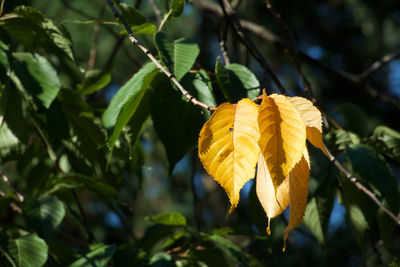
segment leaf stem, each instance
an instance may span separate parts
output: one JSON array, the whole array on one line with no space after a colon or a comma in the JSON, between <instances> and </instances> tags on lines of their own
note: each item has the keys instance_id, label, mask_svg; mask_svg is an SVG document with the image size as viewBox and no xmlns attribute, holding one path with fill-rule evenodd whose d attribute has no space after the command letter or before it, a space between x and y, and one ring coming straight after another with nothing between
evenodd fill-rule
<instances>
[{"instance_id":1,"label":"leaf stem","mask_svg":"<svg viewBox=\"0 0 400 267\"><path fill-rule=\"evenodd\" d=\"M384 205L377 197L375 194L368 189L361 183L359 182L357 178L340 163L332 154L327 147L326 150L330 156L329 158L331 162L333 162L336 167L345 175L348 180L355 185L357 189L361 191L374 201L377 205L377 206L400 226L400 218L398 217L394 214L387 208Z\"/></svg>"}]
</instances>

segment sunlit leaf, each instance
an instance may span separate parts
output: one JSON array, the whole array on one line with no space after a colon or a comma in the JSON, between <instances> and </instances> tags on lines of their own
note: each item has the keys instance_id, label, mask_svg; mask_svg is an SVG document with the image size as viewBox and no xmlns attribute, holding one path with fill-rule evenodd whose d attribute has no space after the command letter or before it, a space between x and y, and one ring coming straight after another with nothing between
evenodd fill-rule
<instances>
[{"instance_id":1,"label":"sunlit leaf","mask_svg":"<svg viewBox=\"0 0 400 267\"><path fill-rule=\"evenodd\" d=\"M102 70L98 69L94 70L90 70L85 73L85 77L82 83L77 85L79 93L84 94L91 94L97 91L102 89L110 83L111 79L111 74Z\"/></svg>"},{"instance_id":2,"label":"sunlit leaf","mask_svg":"<svg viewBox=\"0 0 400 267\"><path fill-rule=\"evenodd\" d=\"M22 236L15 239L9 239L7 247L9 253L17 265L19 267L30 267L43 266L47 260L48 247L44 241L35 235L31 234L31 235Z\"/></svg>"},{"instance_id":3,"label":"sunlit leaf","mask_svg":"<svg viewBox=\"0 0 400 267\"><path fill-rule=\"evenodd\" d=\"M106 267L111 258L115 252L116 250L116 245L94 244L89 247L87 252L82 256L80 257L68 266L69 267L80 267L91 266Z\"/></svg>"},{"instance_id":4,"label":"sunlit leaf","mask_svg":"<svg viewBox=\"0 0 400 267\"><path fill-rule=\"evenodd\" d=\"M179 82L183 77L191 68L195 62L200 50L197 44L187 39L183 38L173 41L163 32L158 32L155 36L155 41L157 48L160 53L161 59L166 66L169 70L175 77Z\"/></svg>"},{"instance_id":5,"label":"sunlit leaf","mask_svg":"<svg viewBox=\"0 0 400 267\"><path fill-rule=\"evenodd\" d=\"M31 7L19 6L14 11L14 13L7 14L1 17L0 22L0 27L4 28L7 32L26 47L32 49L44 48L49 50L58 54L64 55L70 59L74 60L71 41L65 35L61 30L60 26L57 27L52 20L46 18L37 10Z\"/></svg>"},{"instance_id":6,"label":"sunlit leaf","mask_svg":"<svg viewBox=\"0 0 400 267\"><path fill-rule=\"evenodd\" d=\"M114 126L113 132L108 141L109 146L113 147L123 128L137 111L148 87L157 73L155 65L152 63L148 63L141 68L130 80L121 87L112 99L108 107L103 115L103 124L108 128Z\"/></svg>"},{"instance_id":7,"label":"sunlit leaf","mask_svg":"<svg viewBox=\"0 0 400 267\"><path fill-rule=\"evenodd\" d=\"M148 219L154 223L163 225L176 226L185 226L187 223L186 218L181 214L176 212L172 212L170 213L166 213L151 217Z\"/></svg>"},{"instance_id":8,"label":"sunlit leaf","mask_svg":"<svg viewBox=\"0 0 400 267\"><path fill-rule=\"evenodd\" d=\"M184 9L185 0L172 0L170 3L170 17L174 18L175 17L179 17L182 13Z\"/></svg>"},{"instance_id":9,"label":"sunlit leaf","mask_svg":"<svg viewBox=\"0 0 400 267\"><path fill-rule=\"evenodd\" d=\"M284 243L288 237L289 232L295 228L302 220L306 209L307 203L308 185L310 173L310 162L308 152L306 146L304 148L301 159L294 167L290 173L288 178L289 180L289 198L290 196L289 205L290 209L289 218L289 222L285 230L284 235ZM285 244L284 247L285 250Z\"/></svg>"},{"instance_id":10,"label":"sunlit leaf","mask_svg":"<svg viewBox=\"0 0 400 267\"><path fill-rule=\"evenodd\" d=\"M260 130L260 138L259 143L261 150L266 162L275 188L282 183L285 178L290 172L294 166L300 159L305 146L306 134L306 128L302 119L293 105L289 102L285 96L274 94L268 97L264 91L263 99L259 108L258 123Z\"/></svg>"},{"instance_id":11,"label":"sunlit leaf","mask_svg":"<svg viewBox=\"0 0 400 267\"><path fill-rule=\"evenodd\" d=\"M236 63L223 66L220 62L218 57L215 66L216 79L219 87L228 101L234 103L240 100L240 99L248 97L248 98L252 99L258 96L260 92L260 83L255 75L246 67L242 65Z\"/></svg>"},{"instance_id":12,"label":"sunlit leaf","mask_svg":"<svg viewBox=\"0 0 400 267\"><path fill-rule=\"evenodd\" d=\"M400 162L400 133L397 131L388 127L384 126L379 126L377 127L376 127L373 133L372 140L374 147L381 152L385 153L385 155L387 155L392 158Z\"/></svg>"},{"instance_id":13,"label":"sunlit leaf","mask_svg":"<svg viewBox=\"0 0 400 267\"><path fill-rule=\"evenodd\" d=\"M37 199L26 199L24 202L22 207L23 213L30 226L34 228L38 233L38 234L46 239L49 238L62 221L65 215L65 209L63 203L56 197L52 195L48 195Z\"/></svg>"},{"instance_id":14,"label":"sunlit leaf","mask_svg":"<svg viewBox=\"0 0 400 267\"><path fill-rule=\"evenodd\" d=\"M343 150L348 146L352 144L359 144L360 142L360 137L355 134L351 132L340 129L339 130L335 130L328 133L325 137L327 143L331 146L336 148L340 150Z\"/></svg>"},{"instance_id":15,"label":"sunlit leaf","mask_svg":"<svg viewBox=\"0 0 400 267\"><path fill-rule=\"evenodd\" d=\"M123 17L130 26L135 25L140 25L146 22L146 19L144 15L137 9L136 8L125 3L119 3L117 6L120 8L122 17Z\"/></svg>"},{"instance_id":16,"label":"sunlit leaf","mask_svg":"<svg viewBox=\"0 0 400 267\"><path fill-rule=\"evenodd\" d=\"M312 103L312 102L302 97L287 97L288 100L293 104L303 120L306 127L306 137L309 142L314 146L322 150L322 151L329 159L329 155L326 149L322 139L322 120L321 113Z\"/></svg>"},{"instance_id":17,"label":"sunlit leaf","mask_svg":"<svg viewBox=\"0 0 400 267\"><path fill-rule=\"evenodd\" d=\"M271 177L263 155L260 153L257 167L256 188L258 198L267 215L268 219L268 224L267 233L270 234L270 219L275 217L281 214L286 208L289 204L289 179L285 178L281 184L275 189L271 179Z\"/></svg>"},{"instance_id":18,"label":"sunlit leaf","mask_svg":"<svg viewBox=\"0 0 400 267\"><path fill-rule=\"evenodd\" d=\"M51 104L56 97L61 88L61 83L55 70L47 59L38 54L35 54L20 52L13 54L14 58L16 59L14 69L16 75L26 91L42 103L44 107L49 108Z\"/></svg>"},{"instance_id":19,"label":"sunlit leaf","mask_svg":"<svg viewBox=\"0 0 400 267\"><path fill-rule=\"evenodd\" d=\"M250 99L243 99L235 105L227 103L220 105L203 127L200 133L199 142L199 156L207 172L224 188L228 195L232 206L230 210L232 212L238 204L240 190L247 181L254 177L256 165L260 151L257 142L259 135L257 120L257 107Z\"/></svg>"}]
</instances>

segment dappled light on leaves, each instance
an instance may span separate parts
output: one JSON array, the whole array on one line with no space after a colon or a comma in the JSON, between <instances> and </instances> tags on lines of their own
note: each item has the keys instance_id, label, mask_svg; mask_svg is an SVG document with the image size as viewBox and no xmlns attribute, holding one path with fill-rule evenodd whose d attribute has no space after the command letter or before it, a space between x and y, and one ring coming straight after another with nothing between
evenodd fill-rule
<instances>
[{"instance_id":1,"label":"dappled light on leaves","mask_svg":"<svg viewBox=\"0 0 400 267\"><path fill-rule=\"evenodd\" d=\"M322 120L320 111L309 101L300 97L290 97L274 94L267 96L264 90L260 107L248 99L242 99L236 104L225 103L219 106L202 128L199 139L199 157L208 173L224 188L228 195L232 206L229 212L232 212L239 202L239 193L244 184L255 175L255 166L257 162L256 191L258 199L268 218L268 225L266 231L270 235L270 220L279 215L289 206L290 210L289 221L284 233L284 251L289 233L302 221L307 204L308 187L310 172L310 162L306 142L306 138L315 146L319 148L328 156L322 140Z\"/></svg>"},{"instance_id":2,"label":"dappled light on leaves","mask_svg":"<svg viewBox=\"0 0 400 267\"><path fill-rule=\"evenodd\" d=\"M313 105L311 101L301 97L288 97L288 99L295 107L299 114L303 120L306 127L306 137L309 142L314 146L318 148L329 158L330 158L328 153L322 140L322 119L320 111Z\"/></svg>"},{"instance_id":3,"label":"dappled light on leaves","mask_svg":"<svg viewBox=\"0 0 400 267\"><path fill-rule=\"evenodd\" d=\"M231 203L231 212L235 209L239 201L239 194L240 190L247 181L254 177L255 169L259 153L259 148L257 142L259 135L257 120L257 106L250 99L243 99L235 105L227 103L221 104L203 127L200 133L199 142L199 156L207 172L224 188L228 195Z\"/></svg>"},{"instance_id":4,"label":"dappled light on leaves","mask_svg":"<svg viewBox=\"0 0 400 267\"><path fill-rule=\"evenodd\" d=\"M285 178L281 184L275 189L272 182L270 174L263 155L260 153L258 164L257 174L256 181L256 190L258 198L262 206L266 213L268 218L268 222L267 233L270 234L270 219L275 217L281 214L287 207L289 203L289 179Z\"/></svg>"},{"instance_id":5,"label":"dappled light on leaves","mask_svg":"<svg viewBox=\"0 0 400 267\"><path fill-rule=\"evenodd\" d=\"M289 222L285 230L284 235L284 251L286 246L286 241L288 237L289 232L297 226L301 222L305 212L307 204L308 185L310 173L310 162L308 152L306 147L305 147L302 154L301 160L295 165L293 169L288 176L289 182Z\"/></svg>"},{"instance_id":6,"label":"dappled light on leaves","mask_svg":"<svg viewBox=\"0 0 400 267\"><path fill-rule=\"evenodd\" d=\"M296 163L300 160L302 152L305 146L306 134L306 130L303 121L293 105L289 102L285 96L274 94L268 97L264 91L263 100L259 108L258 120L260 132L260 137L259 144L270 172L271 178L275 188L281 184L284 179L290 172Z\"/></svg>"}]
</instances>

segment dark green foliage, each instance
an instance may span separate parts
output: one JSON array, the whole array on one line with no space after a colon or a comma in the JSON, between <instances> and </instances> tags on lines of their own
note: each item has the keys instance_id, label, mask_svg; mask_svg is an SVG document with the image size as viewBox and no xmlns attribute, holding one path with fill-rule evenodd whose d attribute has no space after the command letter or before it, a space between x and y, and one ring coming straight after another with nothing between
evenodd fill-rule
<instances>
[{"instance_id":1,"label":"dark green foliage","mask_svg":"<svg viewBox=\"0 0 400 267\"><path fill-rule=\"evenodd\" d=\"M0 266L34 267L39 266L366 266L397 266L399 262L400 226L363 191L355 186L354 180L372 192L378 201L395 215L400 213L399 163L400 155L399 111L390 101L395 101L398 87L398 61L392 61L364 77L357 75L381 57L399 48L399 7L396 1L344 1L272 2L294 36L304 76L310 81L317 104L329 117L324 125L324 139L328 148L353 176L352 181L318 150L310 147L311 171L307 209L302 224L289 235L286 253L282 253L282 235L287 223L287 212L271 221L271 237L266 234L267 219L256 195L255 182L241 191L239 204L234 213L228 215L228 202L222 189L205 173L197 156L198 133L212 112L193 105L141 50L132 45L122 24L102 1L77 1L16 0L5 1L0 20ZM256 99L264 88L270 95L277 87L238 37L215 1L156 0L154 8L149 1L112 1L126 20L135 36L183 86L195 98L211 107L224 102L235 103L243 98ZM291 96L303 94L302 83L289 50L281 47L290 43L267 11L264 1L228 1L235 5L239 18L254 21L265 27L266 31L244 21L242 25ZM222 64L220 40L224 40L231 64ZM320 65L305 57L304 53L320 61ZM352 80L348 82L341 71L347 71ZM267 38L284 41L272 43Z\"/></svg>"},{"instance_id":2,"label":"dark green foliage","mask_svg":"<svg viewBox=\"0 0 400 267\"><path fill-rule=\"evenodd\" d=\"M222 66L218 57L217 59L215 69L216 74L216 78L219 86L227 100L232 103L236 103L243 98L248 98L252 99L257 97L260 93L260 84L258 80L254 74L248 69L245 66L237 64L233 64Z\"/></svg>"}]
</instances>

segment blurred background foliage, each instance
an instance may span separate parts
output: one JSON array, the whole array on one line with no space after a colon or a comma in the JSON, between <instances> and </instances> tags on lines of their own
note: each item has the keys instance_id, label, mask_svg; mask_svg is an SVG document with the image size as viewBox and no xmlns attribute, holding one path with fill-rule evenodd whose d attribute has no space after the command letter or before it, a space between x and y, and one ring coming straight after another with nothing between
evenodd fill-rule
<instances>
[{"instance_id":1,"label":"blurred background foliage","mask_svg":"<svg viewBox=\"0 0 400 267\"><path fill-rule=\"evenodd\" d=\"M0 19L0 248L0 266L265 266L269 265L334 266L400 266L400 226L390 218L363 192L357 189L321 152L311 149L311 176L309 188L309 202L303 223L290 234L286 253L281 253L283 232L288 219L288 211L272 221L272 236L266 236L266 216L257 200L253 180L244 186L238 208L233 214L228 214L229 202L220 186L205 173L196 154L197 133L209 115L183 100L163 74L141 68L149 61L145 54L130 43L123 28L104 1L55 0L5 0ZM271 1L274 10L280 13L293 36L304 75L309 81L318 106L327 116L324 137L327 145L341 163L389 209L396 215L400 213L400 121L400 1L325 0L301 2ZM162 33L156 33L161 19L171 10L171 2L179 3L184 1L155 0L151 1L126 0L117 5L139 40L169 68L182 65L184 60L176 57L169 63L170 48L186 42L187 57L195 63L182 73L182 83L193 94L210 105L256 96L262 87L270 93L276 92L276 86L260 64L238 38L217 1L193 0L185 2L183 13L166 21ZM290 95L303 95L303 84L292 58L282 47L291 47L262 0L231 0L232 4L252 40ZM104 116L113 104L131 105L128 91L137 90L140 104L133 116L111 111L110 126ZM220 40L225 41L229 65L220 46ZM121 132L113 132L116 121L122 125ZM383 59L382 67L372 64ZM127 94L115 94L120 89Z\"/></svg>"}]
</instances>

